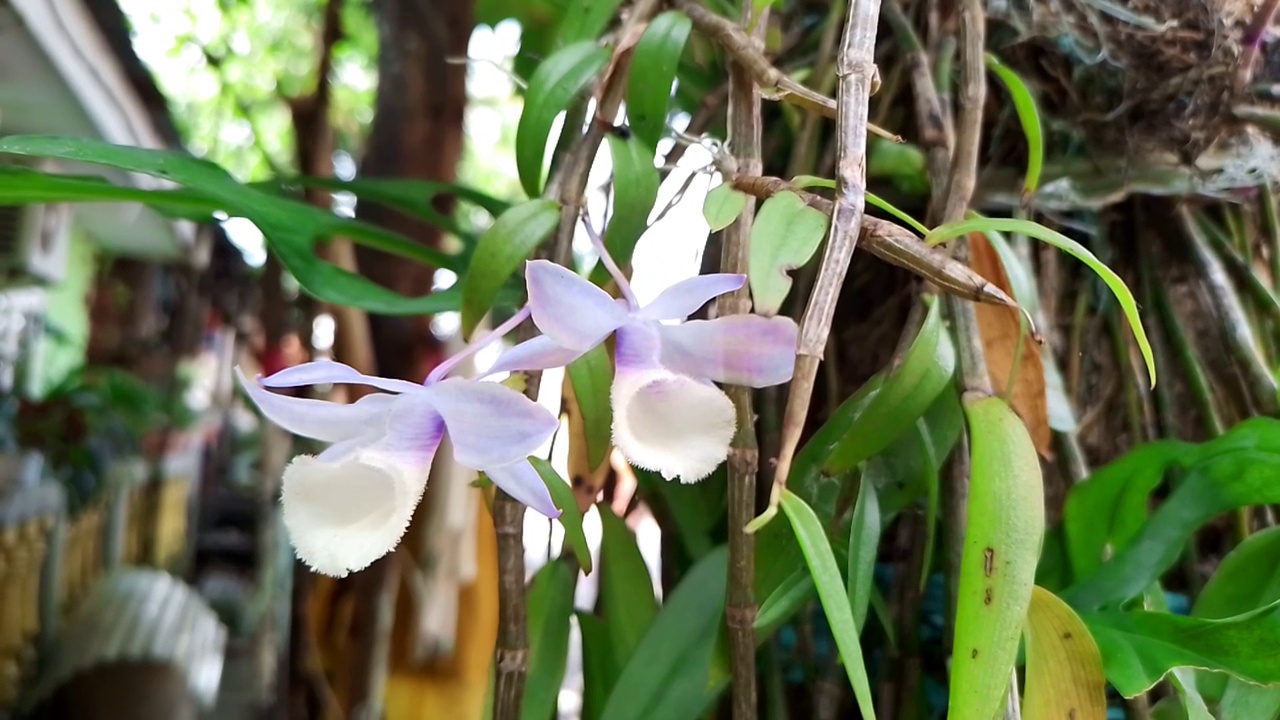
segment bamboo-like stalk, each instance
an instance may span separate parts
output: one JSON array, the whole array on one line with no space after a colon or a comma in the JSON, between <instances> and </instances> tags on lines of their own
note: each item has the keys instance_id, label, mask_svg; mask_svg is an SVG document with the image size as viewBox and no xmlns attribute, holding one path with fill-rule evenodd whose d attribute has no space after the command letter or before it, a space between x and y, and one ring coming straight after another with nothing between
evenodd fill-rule
<instances>
[{"instance_id":1,"label":"bamboo-like stalk","mask_svg":"<svg viewBox=\"0 0 1280 720\"><path fill-rule=\"evenodd\" d=\"M715 13L693 0L675 0L675 6L691 19L695 28L702 34L717 42L732 58L749 72L761 90L764 97L785 102L834 119L839 123L844 104L797 82L771 64L760 49L738 25ZM874 62L875 26L873 22L868 34L873 44L866 52L867 82L867 98L872 94L874 85L878 83ZM903 142L902 138L896 134L870 124L867 120L865 106L861 112L863 136L868 131L895 142ZM843 79L845 75L839 64L843 51L837 59L837 76ZM879 0L872 9L872 20L878 18ZM849 17L853 17L857 12L850 12ZM846 39L849 27L846 23Z\"/></svg>"},{"instance_id":2,"label":"bamboo-like stalk","mask_svg":"<svg viewBox=\"0 0 1280 720\"><path fill-rule=\"evenodd\" d=\"M868 104L875 76L874 55L880 0L855 0L850 4L837 63L838 99L836 185L837 191L830 228L816 282L800 327L796 366L789 397L783 416L781 441L770 501L771 509L780 501L808 412L818 368L826 344L840 291L862 229L864 210Z\"/></svg>"},{"instance_id":3,"label":"bamboo-like stalk","mask_svg":"<svg viewBox=\"0 0 1280 720\"><path fill-rule=\"evenodd\" d=\"M731 655L732 687L732 715L735 720L755 720L758 712L755 628L757 608L754 595L755 551L754 536L745 530L755 513L756 485L759 457L751 388L728 385L725 390L734 405L737 427L727 458L729 545L729 559L726 616ZM740 167L753 174L760 173L762 128L761 97L750 70L736 60L728 64L729 83L728 118L731 145ZM754 219L754 201L725 230L722 239L720 265L722 272L745 274L748 270L749 239ZM746 286L733 293L721 296L716 303L716 316L749 313L752 306L749 291ZM750 37L753 43L762 44L767 14L766 9L755 21ZM754 2L743 3L742 21L745 25L752 22Z\"/></svg>"},{"instance_id":4,"label":"bamboo-like stalk","mask_svg":"<svg viewBox=\"0 0 1280 720\"><path fill-rule=\"evenodd\" d=\"M1178 208L1177 215L1208 293L1222 322L1229 348L1248 389L1251 401L1257 410L1267 415L1277 411L1277 393L1280 389L1261 356L1258 343L1247 315L1222 262L1212 250L1210 243L1191 210L1184 205Z\"/></svg>"}]
</instances>

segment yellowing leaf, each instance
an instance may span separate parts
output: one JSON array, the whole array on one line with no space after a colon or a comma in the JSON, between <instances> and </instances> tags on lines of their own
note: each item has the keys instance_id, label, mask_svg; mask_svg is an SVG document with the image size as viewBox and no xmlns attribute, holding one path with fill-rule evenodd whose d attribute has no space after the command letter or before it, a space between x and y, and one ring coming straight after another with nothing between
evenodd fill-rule
<instances>
[{"instance_id":1,"label":"yellowing leaf","mask_svg":"<svg viewBox=\"0 0 1280 720\"><path fill-rule=\"evenodd\" d=\"M1026 630L1026 678L1022 712L1023 720L1102 720L1106 718L1105 678L1100 651L1084 623L1067 604L1050 592L1038 586L1033 589Z\"/></svg>"}]
</instances>

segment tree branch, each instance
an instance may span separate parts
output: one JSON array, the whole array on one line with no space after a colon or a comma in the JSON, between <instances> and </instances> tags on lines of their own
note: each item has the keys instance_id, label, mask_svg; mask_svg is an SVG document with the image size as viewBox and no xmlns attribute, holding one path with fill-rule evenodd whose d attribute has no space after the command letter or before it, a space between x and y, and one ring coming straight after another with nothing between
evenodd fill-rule
<instances>
[{"instance_id":1,"label":"tree branch","mask_svg":"<svg viewBox=\"0 0 1280 720\"><path fill-rule=\"evenodd\" d=\"M726 618L731 649L732 689L732 711L734 720L754 720L757 715L757 678L755 662L756 645L754 627L757 610L754 597L754 536L746 532L746 526L755 515L756 483L759 457L751 388L739 386L724 388L735 406L737 428L727 459L728 486L729 560ZM731 144L740 168L753 175L760 174L762 126L760 94L750 69L734 59L728 66L729 82L728 117ZM747 274L749 241L754 217L754 202L748 202L748 206L724 232L721 253L721 272ZM732 294L720 296L716 304L716 316L750 313L751 303L749 290L745 286ZM748 40L754 47L762 44L767 15L767 9L755 21L754 30ZM753 3L744 2L743 24L752 23Z\"/></svg>"},{"instance_id":2,"label":"tree branch","mask_svg":"<svg viewBox=\"0 0 1280 720\"><path fill-rule=\"evenodd\" d=\"M874 54L880 2L876 0L854 0L850 5L837 64L838 88L837 149L836 176L837 192L830 229L815 285L801 324L795 372L783 418L781 443L770 501L771 511L779 503L807 415L818 368L831 326L839 294L853 253L862 230L864 211L868 105L875 76Z\"/></svg>"},{"instance_id":3,"label":"tree branch","mask_svg":"<svg viewBox=\"0 0 1280 720\"><path fill-rule=\"evenodd\" d=\"M714 40L732 57L733 61L749 72L759 87L762 96L771 100L786 102L833 119L840 120L836 101L795 81L770 63L756 43L736 24L704 7L693 0L675 0L676 7L689 17L699 32ZM899 135L865 122L863 134L868 130L877 135L898 143L905 142ZM879 83L874 64L870 64L872 75L868 79L868 97L873 94ZM870 30L873 41L875 28Z\"/></svg>"}]
</instances>

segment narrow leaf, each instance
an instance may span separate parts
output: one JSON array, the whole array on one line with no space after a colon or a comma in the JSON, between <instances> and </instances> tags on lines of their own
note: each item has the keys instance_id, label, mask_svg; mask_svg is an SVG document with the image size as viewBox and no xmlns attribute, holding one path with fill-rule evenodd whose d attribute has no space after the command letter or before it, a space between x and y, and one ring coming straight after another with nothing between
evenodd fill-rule
<instances>
[{"instance_id":1,"label":"narrow leaf","mask_svg":"<svg viewBox=\"0 0 1280 720\"><path fill-rule=\"evenodd\" d=\"M660 183L659 173L654 163L654 150L636 137L624 138L617 134L609 134L608 139L613 165L613 183L614 191L613 214L604 236L606 246L616 262L624 269L630 263L637 242L648 226L648 219L655 204Z\"/></svg>"},{"instance_id":2,"label":"narrow leaf","mask_svg":"<svg viewBox=\"0 0 1280 720\"><path fill-rule=\"evenodd\" d=\"M848 600L852 609L856 626L860 631L864 627L874 583L874 571L881 530L880 507L874 484L864 479L860 484L851 524L848 555L847 588Z\"/></svg>"},{"instance_id":3,"label":"narrow leaf","mask_svg":"<svg viewBox=\"0 0 1280 720\"><path fill-rule=\"evenodd\" d=\"M529 625L529 667L521 714L522 720L544 720L554 715L567 663L569 642L570 618L573 613L573 604L576 575L571 566L561 561L552 561L543 567L534 577L527 601Z\"/></svg>"},{"instance_id":4,"label":"narrow leaf","mask_svg":"<svg viewBox=\"0 0 1280 720\"><path fill-rule=\"evenodd\" d=\"M557 42L561 47L583 41L597 39L608 25L622 0L572 0L565 8L556 37Z\"/></svg>"},{"instance_id":5,"label":"narrow leaf","mask_svg":"<svg viewBox=\"0 0 1280 720\"><path fill-rule=\"evenodd\" d=\"M628 119L635 135L652 150L666 131L666 121L672 88L680 58L691 31L692 21L686 16L674 10L661 13L650 22L634 50L626 97Z\"/></svg>"},{"instance_id":6,"label":"narrow leaf","mask_svg":"<svg viewBox=\"0 0 1280 720\"><path fill-rule=\"evenodd\" d=\"M917 232L922 236L926 236L929 232L928 228L917 220L879 196L869 192L865 192L865 198L867 203L884 211L898 219ZM808 175L798 175L791 179L792 184L799 188L820 187L831 189L836 188L834 180Z\"/></svg>"},{"instance_id":7,"label":"narrow leaf","mask_svg":"<svg viewBox=\"0 0 1280 720\"><path fill-rule=\"evenodd\" d=\"M721 546L707 554L692 567L669 597L623 670L601 716L610 720L695 720L703 715L715 697L709 690L709 671L723 617L727 579L728 546Z\"/></svg>"},{"instance_id":8,"label":"narrow leaf","mask_svg":"<svg viewBox=\"0 0 1280 720\"><path fill-rule=\"evenodd\" d=\"M982 217L948 224L934 229L925 237L927 244L936 245L971 233L993 231L1018 233L1039 239L1082 261L1099 276L1115 296L1126 316L1145 360L1152 387L1156 380L1156 371L1153 351L1142 324L1137 304L1129 288L1119 276L1082 245L1062 234L1035 222L1017 219Z\"/></svg>"},{"instance_id":9,"label":"narrow leaf","mask_svg":"<svg viewBox=\"0 0 1280 720\"><path fill-rule=\"evenodd\" d=\"M1106 700L1106 681L1100 651L1083 622L1072 609L1049 591L1036 586L1033 591L1026 629L1026 678L1022 709L1023 720L1057 720L1062 717L1078 720L1105 720L1107 711Z\"/></svg>"},{"instance_id":10,"label":"narrow leaf","mask_svg":"<svg viewBox=\"0 0 1280 720\"><path fill-rule=\"evenodd\" d=\"M781 192L767 199L761 205L752 227L749 245L748 276L755 312L764 315L774 315L779 311L793 284L789 272L806 264L817 250L826 234L829 218L823 213L809 206L794 192Z\"/></svg>"},{"instance_id":11,"label":"narrow leaf","mask_svg":"<svg viewBox=\"0 0 1280 720\"><path fill-rule=\"evenodd\" d=\"M583 675L583 703L582 716L583 720L604 720L603 710L621 672L614 653L609 644L610 639L607 626L600 617L591 614L579 612L577 616L582 639Z\"/></svg>"},{"instance_id":12,"label":"narrow leaf","mask_svg":"<svg viewBox=\"0 0 1280 720\"><path fill-rule=\"evenodd\" d=\"M536 199L516 205L499 217L481 238L476 248L471 265L461 281L462 291L461 323L463 336L468 338L492 306L502 287L558 225L560 218L560 206L555 201Z\"/></svg>"},{"instance_id":13,"label":"narrow leaf","mask_svg":"<svg viewBox=\"0 0 1280 720\"><path fill-rule=\"evenodd\" d=\"M899 366L888 374L875 396L847 429L825 463L825 472L832 475L842 475L884 449L911 426L929 407L950 382L955 366L955 350L942 322L942 304L933 299L920 330Z\"/></svg>"},{"instance_id":14,"label":"narrow leaf","mask_svg":"<svg viewBox=\"0 0 1280 720\"><path fill-rule=\"evenodd\" d=\"M1036 103L1027 86L1015 72L1003 63L993 54L986 53L986 66L994 72L1004 85L1013 101L1027 144L1028 158L1023 194L1024 202L1029 199L1037 190L1044 159L1044 144L1042 126Z\"/></svg>"},{"instance_id":15,"label":"narrow leaf","mask_svg":"<svg viewBox=\"0 0 1280 720\"><path fill-rule=\"evenodd\" d=\"M817 589L818 594L854 692L858 707L864 717L873 720L876 716L859 639L859 629L850 605L844 582L822 525L810 507L800 498L789 491L784 491L781 506L789 521L802 550Z\"/></svg>"},{"instance_id":16,"label":"narrow leaf","mask_svg":"<svg viewBox=\"0 0 1280 720\"><path fill-rule=\"evenodd\" d=\"M597 504L602 524L600 607L610 633L611 645L620 666L624 666L630 659L658 613L658 604L654 596L652 579L638 547L635 536L622 520L615 515L606 503Z\"/></svg>"},{"instance_id":17,"label":"narrow leaf","mask_svg":"<svg viewBox=\"0 0 1280 720\"><path fill-rule=\"evenodd\" d=\"M749 199L747 195L733 188L730 183L726 182L709 191L704 201L703 215L712 231L720 231L732 224L746 208Z\"/></svg>"},{"instance_id":18,"label":"narrow leaf","mask_svg":"<svg viewBox=\"0 0 1280 720\"><path fill-rule=\"evenodd\" d=\"M557 51L541 63L530 79L523 109L517 128L516 142L516 164L522 187L531 199L541 195L543 184L543 168L550 132L556 118L603 68L609 58L609 52L589 39L566 46Z\"/></svg>"},{"instance_id":19,"label":"narrow leaf","mask_svg":"<svg viewBox=\"0 0 1280 720\"><path fill-rule=\"evenodd\" d=\"M613 364L606 347L601 343L565 368L573 385L574 394L583 417L590 466L593 470L603 463L611 443L612 414L611 389L613 378Z\"/></svg>"},{"instance_id":20,"label":"narrow leaf","mask_svg":"<svg viewBox=\"0 0 1280 720\"><path fill-rule=\"evenodd\" d=\"M758 635L768 636L809 601L815 590L813 579L806 568L800 568L790 575L760 605L754 625Z\"/></svg>"},{"instance_id":21,"label":"narrow leaf","mask_svg":"<svg viewBox=\"0 0 1280 720\"><path fill-rule=\"evenodd\" d=\"M530 462L548 488L555 504L562 512L559 520L565 532L565 542L572 550L579 565L586 574L592 573L592 558L583 527L583 519L570 486L554 469L546 460L535 456L529 458Z\"/></svg>"},{"instance_id":22,"label":"narrow leaf","mask_svg":"<svg viewBox=\"0 0 1280 720\"><path fill-rule=\"evenodd\" d=\"M389 315L428 314L458 308L458 292L439 293L410 299L360 276L321 260L314 252L314 243L337 235L378 250L441 267L457 269L453 257L377 227L338 216L307 203L291 200L239 183L218 165L180 152L119 146L91 139L53 136L11 136L0 139L0 153L55 158L104 166L154 176L182 185L192 192L157 191L149 195L130 194L101 180L102 201L137 199L163 211L178 208L203 211L210 206L233 217L243 217L253 222L264 235L267 245L307 293L321 301ZM9 193L11 202L22 202L21 193L37 193L36 178L43 175L47 196L40 201L53 202L60 192L64 202L94 201L89 181L73 185L55 175L16 171L0 174L0 186L28 185L28 189Z\"/></svg>"}]
</instances>

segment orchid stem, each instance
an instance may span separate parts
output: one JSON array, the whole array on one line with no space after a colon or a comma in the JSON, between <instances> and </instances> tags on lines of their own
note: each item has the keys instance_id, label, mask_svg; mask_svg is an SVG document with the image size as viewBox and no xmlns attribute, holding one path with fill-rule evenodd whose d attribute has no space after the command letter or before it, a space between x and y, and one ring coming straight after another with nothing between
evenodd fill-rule
<instances>
[{"instance_id":1,"label":"orchid stem","mask_svg":"<svg viewBox=\"0 0 1280 720\"><path fill-rule=\"evenodd\" d=\"M640 306L633 292L628 279L612 257L607 248L602 237L592 226L588 218L583 217L583 225L601 262L618 285L620 291L630 306L632 310L638 310Z\"/></svg>"},{"instance_id":2,"label":"orchid stem","mask_svg":"<svg viewBox=\"0 0 1280 720\"><path fill-rule=\"evenodd\" d=\"M531 316L531 307L527 303L509 319L482 337L469 344L461 351L443 362L431 371L423 384L428 385L444 378L463 361L473 356L480 350L511 332L523 322Z\"/></svg>"}]
</instances>

